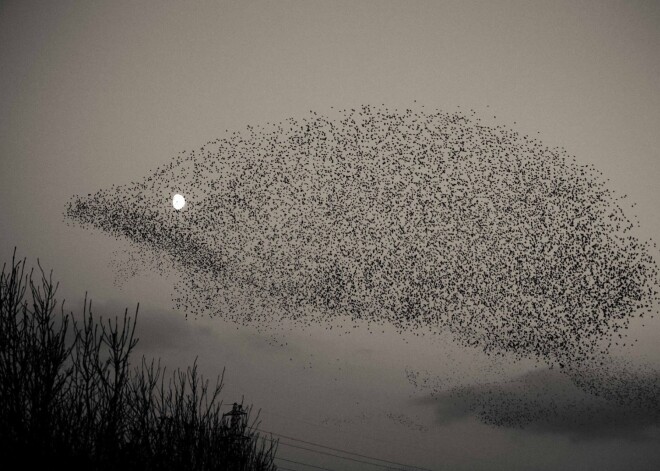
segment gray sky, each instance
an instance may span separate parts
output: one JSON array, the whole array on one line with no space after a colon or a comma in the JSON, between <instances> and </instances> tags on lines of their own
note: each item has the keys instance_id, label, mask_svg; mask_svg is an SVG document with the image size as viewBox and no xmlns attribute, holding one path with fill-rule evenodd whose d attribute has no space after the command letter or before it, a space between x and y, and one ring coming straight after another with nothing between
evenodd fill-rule
<instances>
[{"instance_id":1,"label":"gray sky","mask_svg":"<svg viewBox=\"0 0 660 471\"><path fill-rule=\"evenodd\" d=\"M116 265L127 261L126 245L107 236L67 226L61 216L68 197L132 181L178 154L250 124L278 121L314 110L375 104L404 108L418 104L447 111L475 109L479 115L566 149L583 163L596 165L619 194L627 194L640 223L639 235L656 239L660 233L659 197L660 161L660 6L659 2L514 1L450 2L120 2L52 2L2 1L0 9L0 253L6 261L16 245L20 254L53 270L72 309L87 290L101 312L116 313L141 301L140 350L171 365L187 365L197 356L205 372L215 376L227 367L225 397L231 403L243 393L247 402L263 408L262 428L372 456L437 469L650 469L659 459L657 428L650 432L655 441L639 435L640 427L609 410L609 422L595 421L591 430L577 430L563 420L526 429L485 426L461 404L429 398L429 390L411 385L405 371L420 371L432 381L466 388L472 401L485 394L479 384L509 378L529 386L529 364L494 359L451 345L447 339L399 335L386 327L381 335L339 334L321 328L265 334L216 319L185 320L168 302L177 273L162 277L144 270L123 286L115 285ZM660 324L630 327L640 340L634 355L660 366ZM281 456L338 469L360 469L358 465L289 448L281 447ZM557 387L556 375L530 376ZM562 390L563 397L576 397L579 392Z\"/></svg>"}]
</instances>

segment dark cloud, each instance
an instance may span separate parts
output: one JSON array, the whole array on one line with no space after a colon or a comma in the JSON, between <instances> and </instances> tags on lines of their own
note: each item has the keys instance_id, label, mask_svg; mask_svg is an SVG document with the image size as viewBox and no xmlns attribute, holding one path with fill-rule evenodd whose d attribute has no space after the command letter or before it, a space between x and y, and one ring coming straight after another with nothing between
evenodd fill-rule
<instances>
[{"instance_id":1,"label":"dark cloud","mask_svg":"<svg viewBox=\"0 0 660 471\"><path fill-rule=\"evenodd\" d=\"M529 372L508 381L459 387L434 395L438 423L446 424L473 416L488 425L510 428L520 428L530 432L560 434L575 439L601 439L605 438L635 440L647 439L657 435L660 418L660 411L651 401L615 400L608 394L595 395L582 390L570 376L554 369ZM647 375L646 381L658 383L658 376ZM635 390L636 384L627 384L626 391Z\"/></svg>"},{"instance_id":2,"label":"dark cloud","mask_svg":"<svg viewBox=\"0 0 660 471\"><path fill-rule=\"evenodd\" d=\"M210 328L192 320L187 320L177 312L143 305L138 308L135 335L138 339L137 350L143 353L163 352L169 350L188 350L193 346L209 339L212 335ZM103 318L113 320L117 318L121 321L126 310L131 319L135 318L137 305L128 305L117 300L109 300L101 301L91 300L91 312L95 319ZM75 319L81 322L83 301L72 303L66 302L66 310L73 313Z\"/></svg>"},{"instance_id":3,"label":"dark cloud","mask_svg":"<svg viewBox=\"0 0 660 471\"><path fill-rule=\"evenodd\" d=\"M166 311L144 311L140 317L137 329L140 348L144 350L152 350L189 348L198 342L212 335L209 328L200 325L193 320L189 321L178 313Z\"/></svg>"}]
</instances>

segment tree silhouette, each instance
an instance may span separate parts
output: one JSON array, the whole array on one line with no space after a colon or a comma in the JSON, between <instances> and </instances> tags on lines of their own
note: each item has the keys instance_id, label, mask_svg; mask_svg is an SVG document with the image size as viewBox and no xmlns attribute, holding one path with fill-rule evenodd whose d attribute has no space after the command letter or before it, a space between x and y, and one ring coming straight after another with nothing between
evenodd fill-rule
<instances>
[{"instance_id":1,"label":"tree silhouette","mask_svg":"<svg viewBox=\"0 0 660 471\"><path fill-rule=\"evenodd\" d=\"M198 372L197 361L185 370L175 370L168 374L159 361L142 358L138 365L131 365L131 354L138 341L135 335L139 305L132 318L126 309L122 317L104 319L93 315L92 302L85 297L81 321L64 311L64 301L59 306L55 297L58 285L53 283L51 271L47 276L38 262L39 272L36 282L33 270L26 274L25 259L16 261L15 252L10 266L4 263L0 279L0 463L22 462L28 467L44 463L66 466L70 469L101 470L119 469L132 470L275 470L276 440L261 438L257 432L258 416L251 421L252 408L248 407L238 426L231 427L222 417L220 396L223 385L224 370L213 385Z\"/></svg>"}]
</instances>

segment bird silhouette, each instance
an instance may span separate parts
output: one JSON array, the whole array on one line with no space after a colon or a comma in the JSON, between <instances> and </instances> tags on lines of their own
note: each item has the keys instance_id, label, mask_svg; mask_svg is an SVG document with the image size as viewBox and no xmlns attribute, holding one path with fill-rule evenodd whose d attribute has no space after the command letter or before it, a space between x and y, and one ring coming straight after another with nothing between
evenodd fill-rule
<instances>
[{"instance_id":1,"label":"bird silhouette","mask_svg":"<svg viewBox=\"0 0 660 471\"><path fill-rule=\"evenodd\" d=\"M98 228L116 237L131 240L140 255L165 271L174 268L185 274L174 295L175 306L192 315L219 315L236 322L266 325L286 317L301 325L316 323L332 328L329 321L343 317L378 324L391 324L400 330L450 331L457 342L493 353L542 358L563 367L607 352L613 335L624 331L633 317L657 311L658 268L648 243L634 235L634 225L599 170L580 163L563 148L553 148L503 125L484 125L475 113L399 110L367 105L333 112L331 118L312 111L308 116L231 132L192 151L184 151L145 177L86 196L74 196L66 206L65 216L86 228ZM172 207L172 195L183 194L187 205L179 212Z\"/></svg>"}]
</instances>

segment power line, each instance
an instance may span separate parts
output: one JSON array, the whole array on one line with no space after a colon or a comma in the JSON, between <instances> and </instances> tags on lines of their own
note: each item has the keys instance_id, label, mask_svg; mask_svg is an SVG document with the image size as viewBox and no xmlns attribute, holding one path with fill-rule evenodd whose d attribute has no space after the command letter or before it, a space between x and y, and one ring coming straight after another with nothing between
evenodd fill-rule
<instances>
[{"instance_id":1,"label":"power line","mask_svg":"<svg viewBox=\"0 0 660 471\"><path fill-rule=\"evenodd\" d=\"M399 466L406 468L411 468L423 471L432 471L430 469L396 462L388 460L377 458L332 447L308 441L303 440L277 433L257 428L257 430L291 440L339 452L351 455L382 462L383 463ZM350 460L382 467L382 465L374 463L371 463L337 455L294 445L281 442L281 444L306 450Z\"/></svg>"},{"instance_id":2,"label":"power line","mask_svg":"<svg viewBox=\"0 0 660 471\"><path fill-rule=\"evenodd\" d=\"M271 411L261 409L261 412L268 414L270 414L290 420L294 420L298 422L313 426L334 433L346 433L337 430L324 424L316 423L305 420L292 416L292 414L285 415L281 414ZM362 435L360 438L388 445L391 445L388 441L381 439L376 438ZM415 445L413 444L409 444L408 447L413 448L425 453L433 454L431 451Z\"/></svg>"},{"instance_id":3,"label":"power line","mask_svg":"<svg viewBox=\"0 0 660 471\"><path fill-rule=\"evenodd\" d=\"M383 468L384 465L382 464L370 462L348 457L343 456L332 453L326 452L288 443L280 441L278 441L278 444L312 452L319 454L330 456L359 463L366 464L380 468ZM396 471L409 471L403 468L390 468L391 470ZM274 440L266 438L261 438L266 440L275 441ZM401 465L405 467L410 468L408 465ZM387 463L390 463L385 460L381 460Z\"/></svg>"},{"instance_id":4,"label":"power line","mask_svg":"<svg viewBox=\"0 0 660 471\"><path fill-rule=\"evenodd\" d=\"M339 458L356 462L370 465L375 466L381 468L384 466L383 465L366 461L360 460L331 453L312 449L279 441L279 445L283 445L316 453ZM395 468L399 471L406 471L401 468Z\"/></svg>"},{"instance_id":5,"label":"power line","mask_svg":"<svg viewBox=\"0 0 660 471\"><path fill-rule=\"evenodd\" d=\"M422 471L433 471L429 469L400 463L344 450L304 440L278 433L261 429L257 427L251 429L261 432L306 444L335 451L342 453L397 466L401 466L404 468L389 468L398 471L407 471L410 469L416 469ZM382 468L382 464L370 462L322 451L285 442L261 436L261 439L273 442L277 441L279 444L315 453L329 456ZM317 466L302 462L299 462L275 456L276 459L314 468L327 471L334 471L334 470ZM289 468L280 468L284 470Z\"/></svg>"},{"instance_id":6,"label":"power line","mask_svg":"<svg viewBox=\"0 0 660 471\"><path fill-rule=\"evenodd\" d=\"M333 450L348 454L351 454L369 459L371 459L385 463L399 466L403 466L404 468L392 468L394 471L407 471L405 468L411 468L427 471L432 471L425 468L420 468L377 458L370 457L318 444L301 440L256 428L255 430L290 439ZM288 443L277 440L278 444L290 447L338 458L382 468L383 464L369 462L318 450ZM265 437L261 437L262 440L267 440L274 442L275 440Z\"/></svg>"},{"instance_id":7,"label":"power line","mask_svg":"<svg viewBox=\"0 0 660 471\"><path fill-rule=\"evenodd\" d=\"M377 461L391 465L400 466L404 468L394 468L395 471L407 471L411 469L423 471L434 471L428 468L405 464L348 451L312 442L299 439L274 432L268 431L255 427L254 430L256 430L303 443L347 454ZM382 467L383 465L355 459L295 445L283 442L278 442L283 445L300 449L356 462ZM263 412L276 415L317 427L328 429L328 427L317 423L314 423L289 416L285 416L271 411L266 411L260 408L259 413ZM388 441L371 438L371 440L387 444L389 444ZM427 450L413 446L421 451L429 452ZM230 404L223 404L223 406L230 406ZM262 437L262 439L268 440L268 438ZM361 438L370 438L362 436ZM345 433L340 431L338 433Z\"/></svg>"},{"instance_id":8,"label":"power line","mask_svg":"<svg viewBox=\"0 0 660 471\"><path fill-rule=\"evenodd\" d=\"M275 457L275 459L285 461L292 463L298 464L326 471L334 471L332 469L309 464L307 463L295 461L283 458L277 457Z\"/></svg>"}]
</instances>

